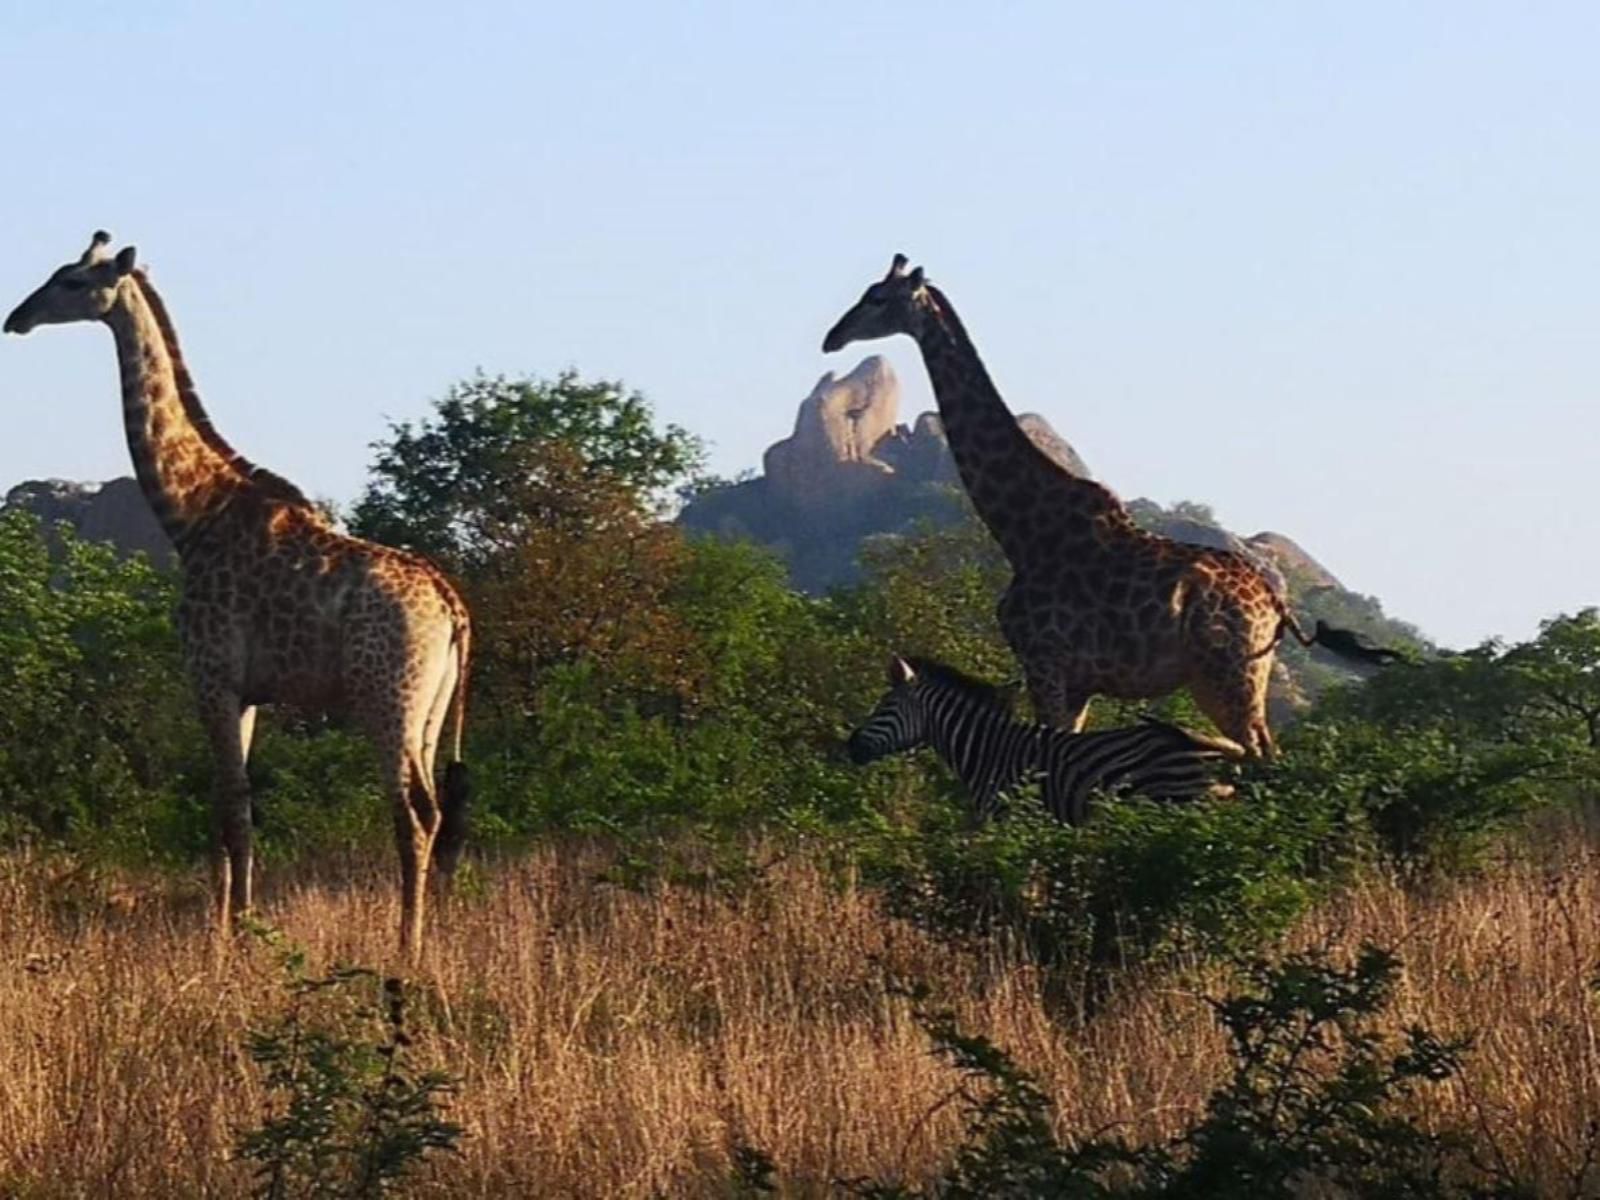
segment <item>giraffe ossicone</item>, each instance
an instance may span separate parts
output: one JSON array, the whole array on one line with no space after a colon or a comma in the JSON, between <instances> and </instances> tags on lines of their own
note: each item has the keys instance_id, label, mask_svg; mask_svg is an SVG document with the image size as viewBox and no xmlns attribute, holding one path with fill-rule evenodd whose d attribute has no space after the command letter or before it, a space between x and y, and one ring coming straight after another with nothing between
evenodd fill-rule
<instances>
[{"instance_id":1,"label":"giraffe ossicone","mask_svg":"<svg viewBox=\"0 0 1600 1200\"><path fill-rule=\"evenodd\" d=\"M80 259L80 264L89 265L109 257L106 249L112 241L112 237L107 231L97 230L91 237L90 244Z\"/></svg>"}]
</instances>

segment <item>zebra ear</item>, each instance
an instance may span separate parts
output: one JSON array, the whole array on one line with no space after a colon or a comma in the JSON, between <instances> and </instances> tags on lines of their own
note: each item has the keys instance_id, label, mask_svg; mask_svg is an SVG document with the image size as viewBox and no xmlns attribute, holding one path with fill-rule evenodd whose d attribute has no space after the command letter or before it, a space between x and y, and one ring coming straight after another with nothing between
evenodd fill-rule
<instances>
[{"instance_id":1,"label":"zebra ear","mask_svg":"<svg viewBox=\"0 0 1600 1200\"><path fill-rule=\"evenodd\" d=\"M887 674L889 685L894 688L911 682L915 677L915 672L909 663L904 659L898 656L893 656L889 661Z\"/></svg>"}]
</instances>

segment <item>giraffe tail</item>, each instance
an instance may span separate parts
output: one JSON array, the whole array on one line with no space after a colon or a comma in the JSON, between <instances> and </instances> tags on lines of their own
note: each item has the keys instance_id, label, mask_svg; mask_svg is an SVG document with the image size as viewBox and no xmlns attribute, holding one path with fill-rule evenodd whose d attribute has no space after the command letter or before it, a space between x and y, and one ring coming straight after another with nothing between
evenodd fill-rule
<instances>
[{"instance_id":1,"label":"giraffe tail","mask_svg":"<svg viewBox=\"0 0 1600 1200\"><path fill-rule=\"evenodd\" d=\"M1286 633L1290 633L1303 646L1308 648L1318 643L1318 635L1307 635L1283 597L1274 592L1274 600L1280 616L1279 623L1273 635L1264 646L1252 652L1249 657L1253 659L1262 658L1276 650Z\"/></svg>"},{"instance_id":2,"label":"giraffe tail","mask_svg":"<svg viewBox=\"0 0 1600 1200\"><path fill-rule=\"evenodd\" d=\"M471 660L471 621L463 611L455 632L455 639L458 658L458 671L448 719L453 726L452 737L451 766L461 765L464 771L463 756L463 743Z\"/></svg>"},{"instance_id":3,"label":"giraffe tail","mask_svg":"<svg viewBox=\"0 0 1600 1200\"><path fill-rule=\"evenodd\" d=\"M458 670L447 719L453 727L451 737L451 758L445 769L440 797L441 821L434 849L435 864L446 879L454 873L465 847L470 824L470 776L462 754L468 687L471 633L469 620L463 613L455 633Z\"/></svg>"},{"instance_id":4,"label":"giraffe tail","mask_svg":"<svg viewBox=\"0 0 1600 1200\"><path fill-rule=\"evenodd\" d=\"M1320 645L1334 654L1350 661L1381 665L1403 660L1403 653L1387 648L1366 646L1354 631L1330 626L1319 620L1313 632L1307 635L1283 600L1280 596L1277 600L1280 614L1280 624L1266 647L1254 653L1251 657L1261 657L1275 649L1287 631L1291 633L1301 645L1308 648Z\"/></svg>"}]
</instances>

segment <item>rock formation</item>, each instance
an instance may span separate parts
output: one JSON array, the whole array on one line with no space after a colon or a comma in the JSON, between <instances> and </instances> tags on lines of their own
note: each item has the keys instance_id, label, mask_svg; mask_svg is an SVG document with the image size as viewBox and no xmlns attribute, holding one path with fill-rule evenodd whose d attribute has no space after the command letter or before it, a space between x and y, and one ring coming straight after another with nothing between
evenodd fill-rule
<instances>
[{"instance_id":1,"label":"rock formation","mask_svg":"<svg viewBox=\"0 0 1600 1200\"><path fill-rule=\"evenodd\" d=\"M1297 586L1304 588L1327 587L1345 591L1342 582L1293 540L1279 533L1264 530L1246 539L1246 545L1259 556L1271 560L1285 576L1294 580Z\"/></svg>"},{"instance_id":2,"label":"rock formation","mask_svg":"<svg viewBox=\"0 0 1600 1200\"><path fill-rule=\"evenodd\" d=\"M800 406L792 436L771 446L763 455L764 475L774 497L802 508L824 507L852 501L878 487L893 468L875 456L878 445L895 432L899 401L899 383L890 365L880 357L872 355L840 379L830 371L822 377Z\"/></svg>"},{"instance_id":3,"label":"rock formation","mask_svg":"<svg viewBox=\"0 0 1600 1200\"><path fill-rule=\"evenodd\" d=\"M83 539L109 543L125 556L142 551L161 566L173 562L174 549L149 507L136 479L121 477L102 484L77 483L56 479L23 482L10 489L0 507L4 509L21 508L33 513L48 527L64 521Z\"/></svg>"},{"instance_id":4,"label":"rock formation","mask_svg":"<svg viewBox=\"0 0 1600 1200\"><path fill-rule=\"evenodd\" d=\"M856 578L856 552L864 537L909 530L922 520L948 521L959 511L959 478L936 412L923 413L909 426L898 422L900 386L892 367L880 356L869 356L843 377L825 374L799 406L793 433L765 451L763 476L704 492L687 505L680 518L686 528L753 539L773 547L787 559L795 585L815 592ZM1025 413L1018 421L1044 452L1065 469L1088 478L1089 470L1074 449L1039 416Z\"/></svg>"}]
</instances>

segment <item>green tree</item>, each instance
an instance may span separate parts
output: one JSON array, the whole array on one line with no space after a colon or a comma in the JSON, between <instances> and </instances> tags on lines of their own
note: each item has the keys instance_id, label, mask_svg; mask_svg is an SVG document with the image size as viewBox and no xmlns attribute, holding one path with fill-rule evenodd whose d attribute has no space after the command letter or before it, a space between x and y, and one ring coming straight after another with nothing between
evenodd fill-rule
<instances>
[{"instance_id":1,"label":"green tree","mask_svg":"<svg viewBox=\"0 0 1600 1200\"><path fill-rule=\"evenodd\" d=\"M590 468L635 488L641 496L656 498L696 476L704 455L698 440L674 424L658 430L646 398L612 380L586 380L570 369L551 380L477 376L453 386L422 422L392 424L388 437L374 444L376 455L370 483L354 507L351 526L358 535L415 549L468 572L496 548L485 544L485 523L514 521L519 460L529 446L558 442L568 444Z\"/></svg>"},{"instance_id":2,"label":"green tree","mask_svg":"<svg viewBox=\"0 0 1600 1200\"><path fill-rule=\"evenodd\" d=\"M684 570L687 553L681 532L651 511L634 486L610 473L593 471L568 442L530 444L507 454L514 469L493 510L479 515L474 527L485 557L467 583L477 621L476 653L481 666L479 695L519 713L531 713L542 680L551 668L583 662L596 673L595 682L609 689L689 699L697 688L690 665L690 633L665 601Z\"/></svg>"},{"instance_id":3,"label":"green tree","mask_svg":"<svg viewBox=\"0 0 1600 1200\"><path fill-rule=\"evenodd\" d=\"M1387 856L1411 866L1452 866L1474 861L1495 835L1534 807L1583 799L1600 789L1600 757L1593 738L1600 719L1600 614L1587 610L1547 621L1536 639L1508 647L1493 640L1465 653L1445 655L1379 672L1362 686L1336 689L1284 737L1285 759L1272 770L1273 790L1320 796L1361 813Z\"/></svg>"},{"instance_id":4,"label":"green tree","mask_svg":"<svg viewBox=\"0 0 1600 1200\"><path fill-rule=\"evenodd\" d=\"M911 535L887 535L868 542L861 551L866 580L837 601L876 648L879 665L890 654L931 656L988 679L1015 679L1018 667L999 630L996 604L1012 578L1009 564L963 494L960 519L946 526L925 525Z\"/></svg>"},{"instance_id":5,"label":"green tree","mask_svg":"<svg viewBox=\"0 0 1600 1200\"><path fill-rule=\"evenodd\" d=\"M1504 662L1518 684L1526 712L1539 723L1550 725L1552 733L1573 737L1589 750L1600 750L1600 609L1589 607L1573 615L1562 615L1542 623L1540 636L1532 642L1515 647L1506 654Z\"/></svg>"}]
</instances>

